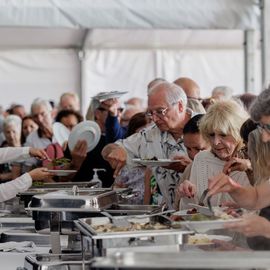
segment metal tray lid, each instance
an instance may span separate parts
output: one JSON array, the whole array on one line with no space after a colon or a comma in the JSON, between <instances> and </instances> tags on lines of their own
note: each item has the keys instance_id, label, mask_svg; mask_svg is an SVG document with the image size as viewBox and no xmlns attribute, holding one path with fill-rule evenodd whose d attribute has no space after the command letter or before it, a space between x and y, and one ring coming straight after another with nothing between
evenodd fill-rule
<instances>
[{"instance_id":1,"label":"metal tray lid","mask_svg":"<svg viewBox=\"0 0 270 270\"><path fill-rule=\"evenodd\" d=\"M75 194L70 190L61 190L41 195L34 195L31 200L28 210L37 211L84 211L103 209L109 207L113 204L117 203L117 195L115 191L111 190L107 190L97 189L99 190L92 189L87 190L80 190Z\"/></svg>"}]
</instances>

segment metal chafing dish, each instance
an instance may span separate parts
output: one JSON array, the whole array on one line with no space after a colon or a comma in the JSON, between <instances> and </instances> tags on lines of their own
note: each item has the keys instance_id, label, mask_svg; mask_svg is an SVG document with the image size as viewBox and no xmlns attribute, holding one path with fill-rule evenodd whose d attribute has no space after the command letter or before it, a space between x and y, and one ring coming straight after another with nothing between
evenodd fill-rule
<instances>
[{"instance_id":1,"label":"metal chafing dish","mask_svg":"<svg viewBox=\"0 0 270 270\"><path fill-rule=\"evenodd\" d=\"M172 269L176 270L179 269L250 269L269 269L270 261L269 252L232 251L220 252L192 252L168 253L164 252L156 253L150 253L118 252L113 255L106 257L95 258L95 259L91 265L91 269L95 270L110 269L119 269L123 270L128 269L165 269L163 270Z\"/></svg>"},{"instance_id":2,"label":"metal chafing dish","mask_svg":"<svg viewBox=\"0 0 270 270\"><path fill-rule=\"evenodd\" d=\"M50 237L49 239L47 235L38 234L33 227L24 227L26 228L16 229L11 229L1 233L0 237L0 241L1 243L13 241L18 242L27 241L31 241L35 243L36 245L41 246L49 246L50 244Z\"/></svg>"},{"instance_id":3,"label":"metal chafing dish","mask_svg":"<svg viewBox=\"0 0 270 270\"><path fill-rule=\"evenodd\" d=\"M84 258L82 258L82 255L78 254L70 254L66 255L66 254L57 255L47 254L39 254L35 255L30 255L26 256L24 266L23 268L19 268L17 269L24 270L78 270L87 270L91 269L90 266L90 261Z\"/></svg>"},{"instance_id":4,"label":"metal chafing dish","mask_svg":"<svg viewBox=\"0 0 270 270\"><path fill-rule=\"evenodd\" d=\"M163 229L151 227L133 230L126 228L121 229L116 227L117 231L99 232L96 226L100 225L104 226L110 225L110 220L105 217L97 217L95 218L89 218L79 219L75 223L81 233L83 251L92 256L106 256L116 248L119 250L120 248L129 249L140 248L144 247L145 250L152 250L156 247L165 246L174 246L176 251L179 251L180 245L187 241L185 239L187 235L194 232L170 228L170 225ZM130 222L144 224L150 222L158 223L163 223L165 219L165 224L167 225L168 220L165 216L146 217L140 216L142 217L134 217L130 218L126 217Z\"/></svg>"}]
</instances>

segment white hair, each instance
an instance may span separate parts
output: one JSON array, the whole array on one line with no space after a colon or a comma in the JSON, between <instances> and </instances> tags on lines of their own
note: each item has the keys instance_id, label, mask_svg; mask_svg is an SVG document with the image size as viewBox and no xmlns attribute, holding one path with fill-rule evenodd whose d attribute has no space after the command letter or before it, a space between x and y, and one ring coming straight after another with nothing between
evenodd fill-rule
<instances>
[{"instance_id":1,"label":"white hair","mask_svg":"<svg viewBox=\"0 0 270 270\"><path fill-rule=\"evenodd\" d=\"M36 107L43 105L44 105L50 113L52 111L52 107L48 100L45 100L40 98L36 98L31 105L31 113L33 113L33 108Z\"/></svg>"},{"instance_id":2,"label":"white hair","mask_svg":"<svg viewBox=\"0 0 270 270\"><path fill-rule=\"evenodd\" d=\"M219 96L220 100L227 100L231 98L233 94L233 89L227 86L219 86L215 87L212 91L212 97L217 96Z\"/></svg>"},{"instance_id":3,"label":"white hair","mask_svg":"<svg viewBox=\"0 0 270 270\"><path fill-rule=\"evenodd\" d=\"M16 115L10 115L8 116L4 119L3 126L4 131L7 127L11 126L13 126L19 131L21 131L22 123L22 121L20 117Z\"/></svg>"},{"instance_id":4,"label":"white hair","mask_svg":"<svg viewBox=\"0 0 270 270\"><path fill-rule=\"evenodd\" d=\"M161 89L161 88L166 90L166 100L168 104L172 104L177 102L181 100L183 106L186 108L187 104L187 97L183 89L179 86L173 83L166 82L162 82L158 84L151 88L148 94L148 97L154 94Z\"/></svg>"}]
</instances>

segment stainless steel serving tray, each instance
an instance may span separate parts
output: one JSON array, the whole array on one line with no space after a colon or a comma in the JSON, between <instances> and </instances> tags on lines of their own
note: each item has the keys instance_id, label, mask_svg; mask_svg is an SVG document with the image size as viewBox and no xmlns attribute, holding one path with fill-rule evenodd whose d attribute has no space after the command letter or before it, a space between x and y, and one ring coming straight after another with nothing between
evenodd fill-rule
<instances>
[{"instance_id":1,"label":"stainless steel serving tray","mask_svg":"<svg viewBox=\"0 0 270 270\"><path fill-rule=\"evenodd\" d=\"M35 255L29 255L25 257L24 268L22 269L27 270L68 270L87 270L91 269L90 266L90 261L88 260L84 260L82 259L82 255L78 254L63 254L59 255L45 254L37 254Z\"/></svg>"},{"instance_id":2,"label":"stainless steel serving tray","mask_svg":"<svg viewBox=\"0 0 270 270\"><path fill-rule=\"evenodd\" d=\"M105 217L93 217L91 218L86 218L80 219L76 222L76 226L85 234L92 237L94 239L122 238L133 236L133 237L140 236L148 235L149 236L177 234L176 235L188 234L192 233L189 231L179 229L175 229L168 227L164 229L150 229L132 230L123 228L122 232L120 227L117 232L99 232L95 230L94 226L111 224L109 218ZM142 216L137 218L125 218L131 222L143 224L150 222L151 218ZM158 216L156 216L154 221L161 222ZM161 215L160 218L164 218ZM121 218L120 216L115 218Z\"/></svg>"},{"instance_id":3,"label":"stainless steel serving tray","mask_svg":"<svg viewBox=\"0 0 270 270\"><path fill-rule=\"evenodd\" d=\"M117 247L117 250L126 249L131 249L144 247L145 249L149 251L153 249L153 247L166 246L178 246L186 242L185 236L192 233L191 231L185 231L178 229L173 229L169 228L163 229L132 230L128 230L113 232L97 232L93 226L98 225L102 225L109 224L110 220L105 217L98 217L94 218L84 218L74 222L81 233L82 237L82 245L84 250L92 256L105 256L109 254ZM134 222L143 223L148 222L150 218L138 219L133 218L128 220Z\"/></svg>"},{"instance_id":4,"label":"stainless steel serving tray","mask_svg":"<svg viewBox=\"0 0 270 270\"><path fill-rule=\"evenodd\" d=\"M35 243L36 245L41 246L49 246L50 244L50 238L46 235L39 234L35 231L34 227L30 228L28 227L20 229L15 229L4 231L6 232L1 233L0 237L0 241L1 243L13 241L18 242L27 241L31 241Z\"/></svg>"},{"instance_id":5,"label":"stainless steel serving tray","mask_svg":"<svg viewBox=\"0 0 270 270\"><path fill-rule=\"evenodd\" d=\"M250 251L240 251L198 252L190 252L168 253L164 252L156 253L146 252L148 253L136 252L117 252L113 255L106 257L96 258L91 265L91 269L95 270L110 269L119 269L123 270L130 269L134 270L137 269L175 269L173 270L182 269L256 269L269 269L270 261L269 252L263 251L258 252Z\"/></svg>"},{"instance_id":6,"label":"stainless steel serving tray","mask_svg":"<svg viewBox=\"0 0 270 270\"><path fill-rule=\"evenodd\" d=\"M109 207L113 204L117 203L117 195L115 191L109 190L111 191L105 190L97 189L89 189L91 190L86 190L78 191L74 196L73 191L69 190L62 190L55 192L48 193L43 195L37 195L33 196L31 201L27 210L45 212L51 211L58 212L70 212L99 211L105 208Z\"/></svg>"},{"instance_id":7,"label":"stainless steel serving tray","mask_svg":"<svg viewBox=\"0 0 270 270\"><path fill-rule=\"evenodd\" d=\"M99 182L93 181L90 182L88 181L84 182L58 182L46 183L46 182L38 184L37 186L33 185L30 189L48 188L57 189L67 188L71 188L75 185L79 187L80 188L88 188L96 185Z\"/></svg>"}]
</instances>

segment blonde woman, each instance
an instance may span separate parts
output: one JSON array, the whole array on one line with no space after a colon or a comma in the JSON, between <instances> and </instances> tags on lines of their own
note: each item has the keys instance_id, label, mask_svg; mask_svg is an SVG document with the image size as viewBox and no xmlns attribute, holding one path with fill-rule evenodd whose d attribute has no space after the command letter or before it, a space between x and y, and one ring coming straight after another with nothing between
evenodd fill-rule
<instances>
[{"instance_id":1,"label":"blonde woman","mask_svg":"<svg viewBox=\"0 0 270 270\"><path fill-rule=\"evenodd\" d=\"M202 118L199 125L200 132L204 139L210 144L211 148L210 150L202 151L195 156L192 166L189 180L185 180L178 188L181 199L180 205L181 209L185 209L189 208L188 203L197 203L204 190L208 188L208 179L223 171L223 168L226 162L232 158L242 147L242 139L239 132L242 124L248 117L248 115L240 105L234 101L230 100L216 102L210 106L206 114ZM245 172L234 171L229 174L234 180L242 185L249 185L249 181ZM229 201L230 197L226 194L219 194L212 197L211 201L213 206L218 206L224 201Z\"/></svg>"}]
</instances>

